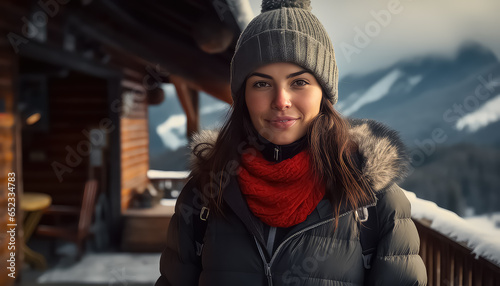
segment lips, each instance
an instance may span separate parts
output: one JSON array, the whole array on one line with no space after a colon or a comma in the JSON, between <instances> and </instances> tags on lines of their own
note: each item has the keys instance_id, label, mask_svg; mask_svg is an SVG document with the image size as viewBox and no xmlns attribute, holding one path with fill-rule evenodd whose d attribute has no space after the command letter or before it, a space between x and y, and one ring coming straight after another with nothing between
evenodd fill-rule
<instances>
[{"instance_id":1,"label":"lips","mask_svg":"<svg viewBox=\"0 0 500 286\"><path fill-rule=\"evenodd\" d=\"M269 120L268 121L272 127L279 129L285 129L289 128L294 125L299 118L293 117L285 116L283 117L276 117Z\"/></svg>"}]
</instances>

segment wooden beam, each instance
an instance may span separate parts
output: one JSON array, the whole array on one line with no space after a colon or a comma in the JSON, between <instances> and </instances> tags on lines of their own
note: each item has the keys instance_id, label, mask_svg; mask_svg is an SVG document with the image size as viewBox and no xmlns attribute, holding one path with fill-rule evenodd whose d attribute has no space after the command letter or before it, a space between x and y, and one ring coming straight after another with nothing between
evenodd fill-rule
<instances>
[{"instance_id":1,"label":"wooden beam","mask_svg":"<svg viewBox=\"0 0 500 286\"><path fill-rule=\"evenodd\" d=\"M105 65L82 57L74 53L73 53L41 43L32 40L29 44L21 45L19 47L19 55L40 61L49 63L75 70L84 73L98 77L121 77L120 71L112 69Z\"/></svg>"},{"instance_id":2,"label":"wooden beam","mask_svg":"<svg viewBox=\"0 0 500 286\"><path fill-rule=\"evenodd\" d=\"M192 135L197 132L198 132L199 128L199 121L200 117L199 112L199 94L197 90L190 88L189 89L189 96L191 100L195 114L194 120L192 122L188 121L187 124L187 136L189 140L190 141L191 141Z\"/></svg>"},{"instance_id":3,"label":"wooden beam","mask_svg":"<svg viewBox=\"0 0 500 286\"><path fill-rule=\"evenodd\" d=\"M216 98L225 102L229 104L232 104L233 100L232 99L230 87L229 83L225 84L221 83L215 83L206 81L202 81L204 82L199 83L200 90L201 90L211 95Z\"/></svg>"},{"instance_id":4,"label":"wooden beam","mask_svg":"<svg viewBox=\"0 0 500 286\"><path fill-rule=\"evenodd\" d=\"M108 1L104 1L107 6L116 11L115 14L127 17L127 15L122 15L123 11L119 10L125 9L127 14L131 12L135 15L147 15L148 22L153 24L156 27L162 27L162 29L171 31L173 30L180 34L186 35L190 35L193 20L187 17L195 18L197 14L207 9L204 6L195 8L184 1L178 1L173 8L168 2L154 1L125 1L121 2L117 5Z\"/></svg>"},{"instance_id":5,"label":"wooden beam","mask_svg":"<svg viewBox=\"0 0 500 286\"><path fill-rule=\"evenodd\" d=\"M170 72L194 81L208 80L223 84L229 82L230 71L229 64L220 56L206 54L189 41L180 40L168 32L162 33L154 30L133 18L128 17L127 21L119 17L106 18L106 21L100 20L99 15L116 15L120 7L109 8L109 1L101 3L97 2L88 6L89 10L81 11L75 10L68 20L72 28L79 30L105 44L117 49L121 49L134 54L150 62L157 63ZM154 38L154 45L148 45L144 44L152 41Z\"/></svg>"},{"instance_id":6,"label":"wooden beam","mask_svg":"<svg viewBox=\"0 0 500 286\"><path fill-rule=\"evenodd\" d=\"M200 91L202 91L216 98L229 104L232 104L233 100L231 95L230 84L228 83L212 82L214 81L205 80L197 82L184 78L181 79L187 84L189 88ZM170 75L168 79L169 79L171 83L171 78L177 75Z\"/></svg>"}]
</instances>

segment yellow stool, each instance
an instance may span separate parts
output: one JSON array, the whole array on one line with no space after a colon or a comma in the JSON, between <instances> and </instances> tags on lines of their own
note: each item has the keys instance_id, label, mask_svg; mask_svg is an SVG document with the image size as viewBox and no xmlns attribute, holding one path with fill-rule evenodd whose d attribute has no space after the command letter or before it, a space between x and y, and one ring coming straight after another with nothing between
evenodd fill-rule
<instances>
[{"instance_id":1,"label":"yellow stool","mask_svg":"<svg viewBox=\"0 0 500 286\"><path fill-rule=\"evenodd\" d=\"M40 193L29 193L25 193L21 196L20 205L21 209L25 212L24 227L24 241L23 246L25 258L26 262L37 269L45 269L47 265L45 258L41 254L34 251L26 245L37 226L41 218L44 209L45 209L51 205L52 200L50 196L46 194Z\"/></svg>"}]
</instances>

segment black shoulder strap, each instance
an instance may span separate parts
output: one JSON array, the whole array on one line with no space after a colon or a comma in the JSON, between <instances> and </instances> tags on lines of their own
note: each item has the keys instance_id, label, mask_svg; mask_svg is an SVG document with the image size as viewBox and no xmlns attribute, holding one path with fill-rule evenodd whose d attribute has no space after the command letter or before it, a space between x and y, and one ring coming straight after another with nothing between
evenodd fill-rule
<instances>
[{"instance_id":1,"label":"black shoulder strap","mask_svg":"<svg viewBox=\"0 0 500 286\"><path fill-rule=\"evenodd\" d=\"M208 221L207 220L209 215L210 209L204 206L201 210L194 211L193 214L194 239L195 243L195 249L197 256L201 256L204 243L204 238L207 226Z\"/></svg>"},{"instance_id":2,"label":"black shoulder strap","mask_svg":"<svg viewBox=\"0 0 500 286\"><path fill-rule=\"evenodd\" d=\"M360 208L355 212L359 226L360 232L360 241L362 249L363 260L365 269L370 269L373 257L376 251L378 243L378 231L379 231L377 210L375 206L373 206ZM200 211L193 212L193 222L194 232L195 250L197 255L201 256L204 243L204 238L207 226L210 209L204 206Z\"/></svg>"},{"instance_id":3,"label":"black shoulder strap","mask_svg":"<svg viewBox=\"0 0 500 286\"><path fill-rule=\"evenodd\" d=\"M360 234L360 241L362 249L363 260L365 269L370 269L373 258L376 253L378 243L379 229L378 222L378 218L376 206L372 206L368 207L364 207L356 211L356 215L359 226Z\"/></svg>"}]
</instances>

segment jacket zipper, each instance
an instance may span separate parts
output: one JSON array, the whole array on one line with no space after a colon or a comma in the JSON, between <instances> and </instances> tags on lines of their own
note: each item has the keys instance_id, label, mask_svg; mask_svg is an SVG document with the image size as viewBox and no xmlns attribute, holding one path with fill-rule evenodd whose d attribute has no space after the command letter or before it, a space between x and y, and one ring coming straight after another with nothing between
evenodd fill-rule
<instances>
[{"instance_id":1,"label":"jacket zipper","mask_svg":"<svg viewBox=\"0 0 500 286\"><path fill-rule=\"evenodd\" d=\"M272 281L271 264L269 263L267 263L267 261L265 257L262 249L260 245L255 236L253 236L255 241L256 242L259 253L264 264L265 275L266 275L268 281L268 285L271 286L273 285Z\"/></svg>"},{"instance_id":2,"label":"jacket zipper","mask_svg":"<svg viewBox=\"0 0 500 286\"><path fill-rule=\"evenodd\" d=\"M278 147L279 146L275 146L274 151L274 157L275 161L278 161L279 159L279 151L280 151Z\"/></svg>"},{"instance_id":3,"label":"jacket zipper","mask_svg":"<svg viewBox=\"0 0 500 286\"><path fill-rule=\"evenodd\" d=\"M335 219L336 218L332 218L315 224L306 228L302 229L301 231L297 232L290 236L278 246L276 250L272 256L270 262L268 263L264 255L262 248L255 235L253 236L257 246L259 253L264 264L265 269L264 270L268 280L268 285L271 286L273 285L271 268L274 261L277 255L283 246L290 240L294 237L299 235L309 230L317 227L323 224L334 221ZM342 217L352 212L353 211L349 211L340 215L339 216L338 218Z\"/></svg>"},{"instance_id":4,"label":"jacket zipper","mask_svg":"<svg viewBox=\"0 0 500 286\"><path fill-rule=\"evenodd\" d=\"M271 265L269 264L267 265L266 266L266 274L268 281L268 285L271 286L273 285L272 276L271 269Z\"/></svg>"}]
</instances>

